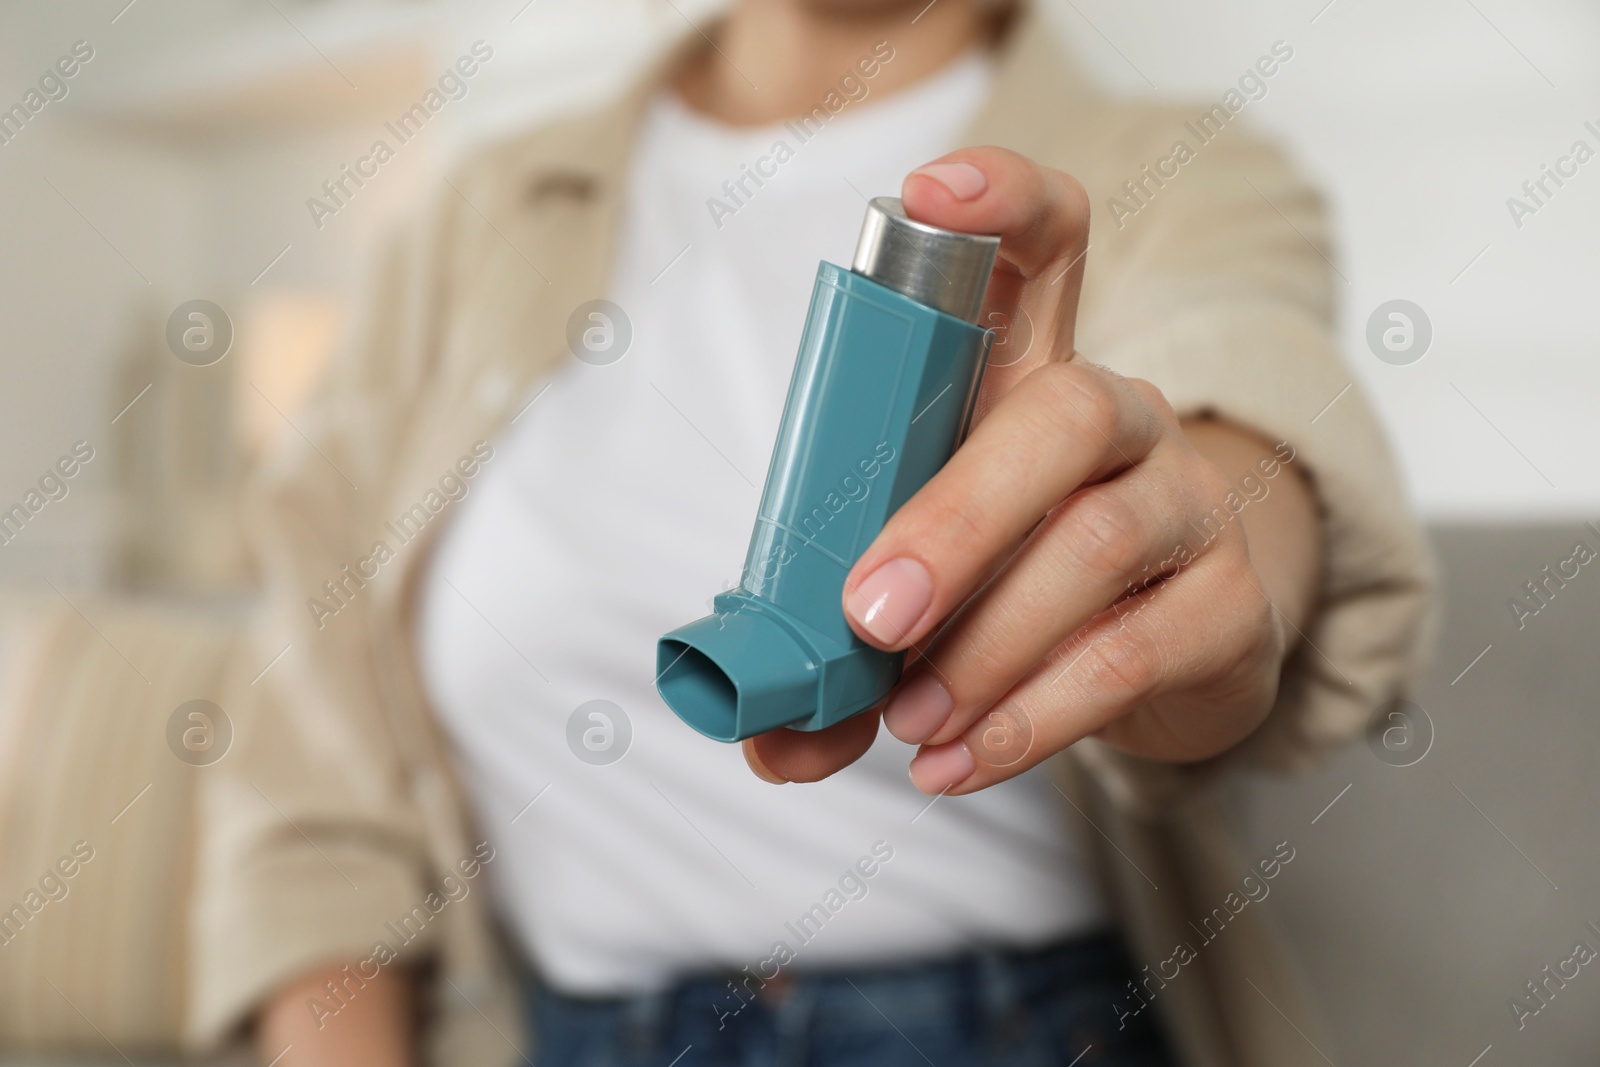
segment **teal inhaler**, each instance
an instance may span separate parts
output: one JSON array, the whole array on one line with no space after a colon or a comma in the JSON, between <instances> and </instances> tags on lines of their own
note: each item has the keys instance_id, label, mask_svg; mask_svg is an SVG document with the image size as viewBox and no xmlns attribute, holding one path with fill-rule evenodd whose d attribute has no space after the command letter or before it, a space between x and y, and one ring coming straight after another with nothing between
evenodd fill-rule
<instances>
[{"instance_id":1,"label":"teal inhaler","mask_svg":"<svg viewBox=\"0 0 1600 1067\"><path fill-rule=\"evenodd\" d=\"M977 326L1000 238L952 232L909 220L897 198L872 199L850 271L822 261L739 588L714 597L714 614L675 629L658 641L657 687L665 702L690 726L717 740L736 741L779 727L819 730L880 703L900 676L905 653L885 653L860 640L847 624L841 603L847 574L893 513L947 462L968 426L990 344L989 334Z\"/></svg>"}]
</instances>

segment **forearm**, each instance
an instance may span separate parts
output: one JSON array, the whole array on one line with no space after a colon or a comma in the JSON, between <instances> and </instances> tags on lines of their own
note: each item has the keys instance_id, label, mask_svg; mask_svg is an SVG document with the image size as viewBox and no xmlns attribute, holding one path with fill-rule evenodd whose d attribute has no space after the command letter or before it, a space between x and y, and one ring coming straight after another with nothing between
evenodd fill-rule
<instances>
[{"instance_id":1,"label":"forearm","mask_svg":"<svg viewBox=\"0 0 1600 1067\"><path fill-rule=\"evenodd\" d=\"M410 1067L415 1062L412 977L403 969L388 967L371 979L352 978L356 967L331 966L308 973L284 986L261 1011L256 1030L256 1048L261 1063L276 1063L276 1067L332 1067L358 1063L368 1067Z\"/></svg>"},{"instance_id":2,"label":"forearm","mask_svg":"<svg viewBox=\"0 0 1600 1067\"><path fill-rule=\"evenodd\" d=\"M1238 514L1247 539L1250 558L1263 584L1266 595L1288 625L1286 648L1292 648L1315 608L1322 558L1322 536L1317 501L1309 481L1293 461L1282 464L1275 477L1266 477L1259 463L1264 459L1279 461L1273 444L1228 422L1214 419L1194 419L1183 422L1185 434L1199 453L1219 469L1231 485L1238 487L1249 476L1268 489L1263 497L1252 499L1241 489L1240 496L1250 501Z\"/></svg>"}]
</instances>

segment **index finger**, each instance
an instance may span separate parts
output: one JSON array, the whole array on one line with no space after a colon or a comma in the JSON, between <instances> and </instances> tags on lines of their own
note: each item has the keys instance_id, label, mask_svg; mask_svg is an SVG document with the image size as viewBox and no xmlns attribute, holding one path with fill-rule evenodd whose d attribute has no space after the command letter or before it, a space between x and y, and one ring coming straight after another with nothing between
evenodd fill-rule
<instances>
[{"instance_id":1,"label":"index finger","mask_svg":"<svg viewBox=\"0 0 1600 1067\"><path fill-rule=\"evenodd\" d=\"M991 416L976 428L950 461L897 510L847 574L842 603L849 623L861 639L887 650L908 648L921 640L971 596L1009 556L1043 517L1079 488L1142 461L1177 424L1152 385L1123 378L1089 363L1071 362L1041 366L1001 400ZM1136 512L1117 524L1106 522L1088 540L1117 540L1154 520Z\"/></svg>"}]
</instances>

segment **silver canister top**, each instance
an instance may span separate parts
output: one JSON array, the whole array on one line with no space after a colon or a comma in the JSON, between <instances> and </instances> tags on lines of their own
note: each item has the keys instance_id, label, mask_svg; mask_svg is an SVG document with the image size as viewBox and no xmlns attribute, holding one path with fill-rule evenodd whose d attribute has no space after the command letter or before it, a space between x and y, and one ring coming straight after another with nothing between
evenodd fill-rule
<instances>
[{"instance_id":1,"label":"silver canister top","mask_svg":"<svg viewBox=\"0 0 1600 1067\"><path fill-rule=\"evenodd\" d=\"M946 230L908 219L898 197L877 197L870 201L852 263L852 270L920 303L972 323L977 322L1000 243L999 236L968 234Z\"/></svg>"}]
</instances>

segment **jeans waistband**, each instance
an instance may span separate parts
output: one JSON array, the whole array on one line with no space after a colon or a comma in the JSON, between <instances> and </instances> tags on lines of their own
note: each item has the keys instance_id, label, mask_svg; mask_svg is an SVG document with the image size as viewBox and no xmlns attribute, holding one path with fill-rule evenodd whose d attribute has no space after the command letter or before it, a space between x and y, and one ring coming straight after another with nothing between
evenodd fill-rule
<instances>
[{"instance_id":1,"label":"jeans waistband","mask_svg":"<svg viewBox=\"0 0 1600 1067\"><path fill-rule=\"evenodd\" d=\"M684 1016L700 1015L716 1029L737 1024L746 1014L760 1014L777 1035L803 1031L819 1013L837 1021L859 1015L864 1022L959 1010L983 1028L1004 1030L1033 1001L1063 987L1120 984L1133 970L1119 939L1109 932L1094 932L1033 950L979 949L952 956L879 966L807 968L798 963L782 968L725 970L689 975L660 991L617 997L570 996L550 989L533 980L530 995L535 1014L568 1025L612 1030L620 1043L639 1052L659 1046Z\"/></svg>"}]
</instances>

